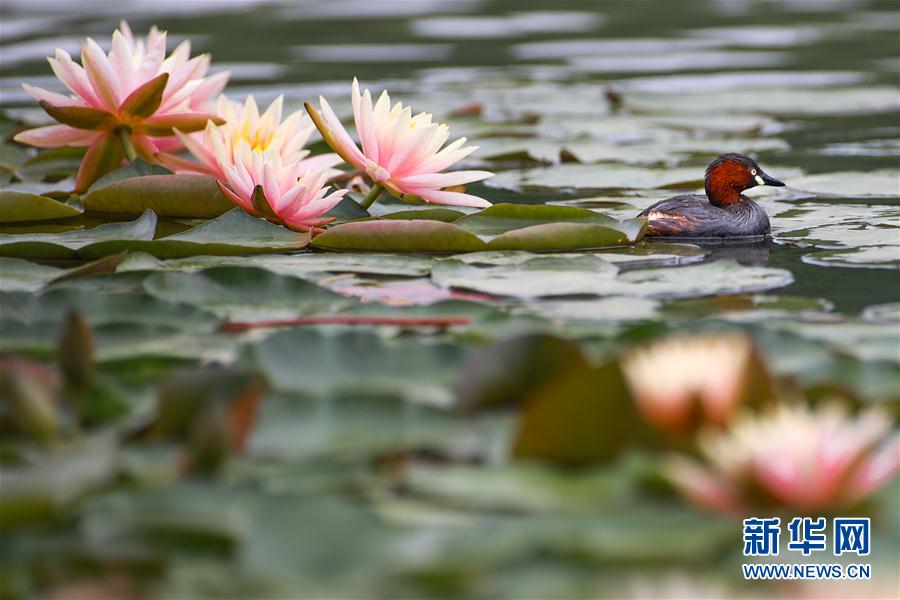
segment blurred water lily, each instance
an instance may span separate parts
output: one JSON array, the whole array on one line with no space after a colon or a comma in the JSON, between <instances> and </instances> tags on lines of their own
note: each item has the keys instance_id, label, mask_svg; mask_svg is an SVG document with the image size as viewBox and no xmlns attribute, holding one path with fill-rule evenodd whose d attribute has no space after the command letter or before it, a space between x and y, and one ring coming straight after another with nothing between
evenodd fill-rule
<instances>
[{"instance_id":1,"label":"blurred water lily","mask_svg":"<svg viewBox=\"0 0 900 600\"><path fill-rule=\"evenodd\" d=\"M736 334L706 335L691 337L673 337L637 350L622 359L622 368L628 386L643 417L654 426L673 433L688 432L703 424L724 425L742 403L750 377L754 351L751 343L744 335Z\"/></svg>"},{"instance_id":2,"label":"blurred water lily","mask_svg":"<svg viewBox=\"0 0 900 600\"><path fill-rule=\"evenodd\" d=\"M363 171L373 180L373 188L362 204L368 208L384 188L400 198L417 198L430 203L484 208L491 205L488 201L461 191L463 185L492 177L493 173L485 171L470 171L442 172L476 150L474 146L464 147L467 138L460 138L444 147L450 133L447 125L432 122L432 114L422 113L413 116L411 109L398 102L392 106L389 94L385 90L374 105L369 90L360 93L358 82L354 78L351 97L355 124L361 143L361 149L354 142L326 100L320 96L321 114L307 102L306 108L325 140L346 162Z\"/></svg>"},{"instance_id":3,"label":"blurred water lily","mask_svg":"<svg viewBox=\"0 0 900 600\"><path fill-rule=\"evenodd\" d=\"M16 135L16 141L38 147L87 146L88 150L76 177L76 191L83 191L96 179L121 165L125 157L132 159L138 156L153 163L158 152L176 150L181 144L174 136L174 128L187 132L202 130L208 121L222 122L208 111L209 100L221 92L228 79L227 72L205 77L211 60L206 53L190 59L190 41L184 41L166 58L166 32L151 28L146 41L134 37L127 23L123 22L113 34L111 50L108 55L89 37L82 46L81 65L75 63L67 52L58 48L54 57L48 59L55 74L73 94L67 95L24 84L25 88L59 124L29 130Z\"/></svg>"},{"instance_id":4,"label":"blurred water lily","mask_svg":"<svg viewBox=\"0 0 900 600\"><path fill-rule=\"evenodd\" d=\"M215 114L225 122L221 124L207 122L204 132L184 133L176 128L175 132L186 148L199 162L192 161L170 153L161 153L156 156L161 163L177 172L190 172L210 175L220 179L226 179L226 167L234 164L237 150L245 145L252 151L268 157L278 155L283 163L301 162L302 171L323 171L335 176L341 172L332 168L342 161L338 155L331 153L310 157L310 151L304 148L315 128L305 111L295 111L282 120L283 96L279 96L261 115L255 99L251 94L243 104L220 95Z\"/></svg>"},{"instance_id":5,"label":"blurred water lily","mask_svg":"<svg viewBox=\"0 0 900 600\"><path fill-rule=\"evenodd\" d=\"M704 436L699 445L708 465L704 466L691 459L677 457L666 468L667 477L690 500L703 507L720 512L742 512L751 507L784 507L797 510L820 511L853 505L867 497L896 476L900 467L900 434L890 434L891 418L879 409L869 409L855 417L849 416L843 407L837 404L813 408L803 405L782 405L767 414L740 416L728 431Z\"/></svg>"}]
</instances>

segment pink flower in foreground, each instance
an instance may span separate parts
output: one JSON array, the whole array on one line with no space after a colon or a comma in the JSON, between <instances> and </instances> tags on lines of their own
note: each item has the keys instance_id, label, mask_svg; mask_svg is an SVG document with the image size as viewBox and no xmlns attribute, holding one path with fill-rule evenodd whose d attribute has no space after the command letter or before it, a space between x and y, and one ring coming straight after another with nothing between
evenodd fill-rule
<instances>
[{"instance_id":1,"label":"pink flower in foreground","mask_svg":"<svg viewBox=\"0 0 900 600\"><path fill-rule=\"evenodd\" d=\"M252 95L242 104L220 95L215 114L225 121L222 125L208 122L204 131L187 135L176 129L176 133L186 148L198 159L199 163L168 153L161 153L156 156L160 162L175 171L205 174L224 180L226 166L234 164L236 149L245 141L252 151L268 156L279 155L283 163L302 162L302 170L325 171L332 176L341 173L333 167L342 161L338 155L331 153L309 157L310 151L304 148L315 128L305 111L296 111L282 120L283 97L279 96L261 115Z\"/></svg>"},{"instance_id":2,"label":"pink flower in foreground","mask_svg":"<svg viewBox=\"0 0 900 600\"><path fill-rule=\"evenodd\" d=\"M663 430L675 433L691 431L703 423L721 425L726 423L743 401L751 372L754 350L750 341L741 334L732 334L669 338L632 352L622 359L622 369L628 386L643 417L651 424Z\"/></svg>"},{"instance_id":3,"label":"pink flower in foreground","mask_svg":"<svg viewBox=\"0 0 900 600\"><path fill-rule=\"evenodd\" d=\"M277 98L261 116L252 95L242 104L229 100L223 96L218 101L218 114L226 120L221 126L209 121L203 133L187 134L175 130L185 147L201 162L197 163L171 154L158 154L160 161L176 171L201 173L215 177L222 193L234 203L251 213L298 231L305 231L319 227L331 220L321 216L338 203L347 191L340 190L327 194L326 181L340 171L331 168L341 159L332 153L308 158L309 152L303 148L313 129L308 117L302 112L295 112L282 121L282 97Z\"/></svg>"},{"instance_id":4,"label":"pink flower in foreground","mask_svg":"<svg viewBox=\"0 0 900 600\"><path fill-rule=\"evenodd\" d=\"M76 191L83 191L96 179L121 165L123 158L134 154L153 163L158 152L180 148L173 129L189 132L203 129L208 120L217 118L205 112L210 99L219 94L227 81L228 73L205 77L211 59L206 54L190 58L190 42L184 41L166 58L166 33L152 27L146 41L134 38L127 24L123 21L112 37L112 48L108 55L89 37L82 46L81 65L75 63L67 52L57 48L55 57L48 59L55 74L74 95L65 95L24 84L25 88L59 124L25 131L15 137L16 141L38 147L89 146L76 178Z\"/></svg>"},{"instance_id":5,"label":"pink flower in foreground","mask_svg":"<svg viewBox=\"0 0 900 600\"><path fill-rule=\"evenodd\" d=\"M672 460L666 470L667 477L690 500L703 507L720 512L743 512L750 508L780 506L801 511L822 511L853 505L877 490L893 478L900 468L900 435L890 434L891 420L886 413L873 408L851 418L839 404L819 407L781 405L770 413L756 416L747 414L737 419L729 430L701 440L701 450L708 463L706 467L691 459L678 457Z\"/></svg>"},{"instance_id":6,"label":"pink flower in foreground","mask_svg":"<svg viewBox=\"0 0 900 600\"><path fill-rule=\"evenodd\" d=\"M484 199L458 191L461 186L493 176L489 171L460 171L444 173L443 171L473 152L478 147L463 147L467 139L461 138L441 148L448 139L449 129L446 125L432 122L432 115L423 113L413 116L410 108L398 102L392 106L388 93L384 91L374 106L368 89L360 95L358 83L354 78L351 96L355 123L362 149L355 144L326 100L320 96L321 115L307 102L306 108L325 140L345 161L368 174L376 185L382 186L398 197L413 196L430 203L477 207L486 207L491 205Z\"/></svg>"},{"instance_id":7,"label":"pink flower in foreground","mask_svg":"<svg viewBox=\"0 0 900 600\"><path fill-rule=\"evenodd\" d=\"M217 180L221 192L234 203L251 213L265 218L270 221L298 231L314 230L333 219L321 217L342 199L347 190L336 190L329 194L326 183L330 174L324 171L310 170L299 159L288 163L278 154L267 155L253 150L248 142L241 140L233 151L234 162L221 161L219 165L223 172L223 177Z\"/></svg>"}]
</instances>

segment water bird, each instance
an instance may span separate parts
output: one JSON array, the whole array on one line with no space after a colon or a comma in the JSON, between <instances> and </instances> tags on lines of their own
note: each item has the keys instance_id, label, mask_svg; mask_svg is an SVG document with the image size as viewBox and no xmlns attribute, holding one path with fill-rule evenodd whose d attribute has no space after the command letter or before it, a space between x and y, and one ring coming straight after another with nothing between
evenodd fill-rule
<instances>
[{"instance_id":1,"label":"water bird","mask_svg":"<svg viewBox=\"0 0 900 600\"><path fill-rule=\"evenodd\" d=\"M770 229L768 216L760 206L741 192L759 185L784 186L784 183L766 174L752 158L738 153L727 153L719 156L707 167L705 175L705 194L683 194L659 201L638 214L648 218L648 236L673 237L715 238L741 236L758 236L767 234Z\"/></svg>"}]
</instances>

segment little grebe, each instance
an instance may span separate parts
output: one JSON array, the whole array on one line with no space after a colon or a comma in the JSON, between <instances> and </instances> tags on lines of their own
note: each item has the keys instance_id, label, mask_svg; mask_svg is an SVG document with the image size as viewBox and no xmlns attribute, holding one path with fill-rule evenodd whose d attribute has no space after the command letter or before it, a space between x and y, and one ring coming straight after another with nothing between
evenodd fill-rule
<instances>
[{"instance_id":1,"label":"little grebe","mask_svg":"<svg viewBox=\"0 0 900 600\"><path fill-rule=\"evenodd\" d=\"M767 234L770 228L768 216L762 208L751 199L741 194L744 190L760 185L782 186L786 185L764 173L754 160L742 154L728 153L718 157L708 166L705 176L705 195L693 194L680 195L657 202L639 214L648 218L648 236L703 237L757 236Z\"/></svg>"}]
</instances>

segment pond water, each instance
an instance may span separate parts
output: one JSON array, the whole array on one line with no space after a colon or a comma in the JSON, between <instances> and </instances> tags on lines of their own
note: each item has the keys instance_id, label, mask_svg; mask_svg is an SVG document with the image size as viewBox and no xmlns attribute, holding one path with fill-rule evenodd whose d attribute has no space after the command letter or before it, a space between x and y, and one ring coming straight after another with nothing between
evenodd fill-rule
<instances>
[{"instance_id":1,"label":"pond water","mask_svg":"<svg viewBox=\"0 0 900 600\"><path fill-rule=\"evenodd\" d=\"M720 152L746 152L788 186L750 191L771 217L772 238L764 241L675 247L645 240L635 248L534 257L518 252L446 256L309 253L247 257L183 257L164 263L146 255L131 257L112 276L74 279L37 297L35 290L77 263L54 254L38 266L4 262L3 345L37 357L51 356L64 307L79 304L97 330L98 359L112 395L124 397L130 424L151 412L158 378L191 361L260 364L275 389L262 410L249 455L233 461L226 482L188 481L166 488L177 476L154 462L171 460L172 448L127 450L117 481L57 528L3 544L4 556L33 570L42 557L63 556L60 573L113 562L102 546L128 540L124 570L160 574L162 596L403 593L455 597L572 597L598 594L715 596L739 586L724 566L705 566L734 549L732 523L709 520L652 494L633 504L636 482L649 478L645 456L634 456L610 472L532 471L502 458L513 425L506 414L472 424L444 411L471 346L518 333L551 332L572 337L593 358L669 328L743 327L753 335L775 372L812 385L835 385L862 402L897 401L900 326L900 3L895 0L658 0L595 2L569 0L330 0L281 4L250 0L189 2L40 2L5 0L0 8L0 103L9 119L42 123L42 113L20 86L23 81L60 91L44 59L58 46L75 54L84 35L102 42L124 17L138 35L155 24L213 56L214 70L231 70L230 98L253 94L262 106L282 93L289 111L324 94L344 118L349 114L349 81L355 76L368 87L450 120L452 139L463 134L480 147L468 162L498 175L468 190L493 202L587 207L624 220L664 197L702 188L703 169ZM299 330L234 338L214 330L217 322L289 317L325 309L365 315L373 306L340 304L355 298L384 302L384 314L467 315L476 323L455 336L399 336L388 360L370 359L386 348L383 335ZM702 576L688 584L657 565L680 561L682 550L674 535L693 553L685 568ZM67 231L63 225L2 225L1 234ZM192 222L161 219L155 236L185 230ZM373 215L410 207L376 203ZM81 216L77 227L95 227L103 220ZM168 565L170 543L184 553ZM353 363L358 372L350 379L339 366ZM362 402L371 383L379 400ZM48 566L47 581L66 580Z\"/></svg>"},{"instance_id":2,"label":"pond water","mask_svg":"<svg viewBox=\"0 0 900 600\"><path fill-rule=\"evenodd\" d=\"M766 257L751 249L747 259L790 270L795 281L779 293L829 299L841 313L857 314L869 305L898 301L899 210L894 208L899 194L896 2L729 2L642 2L638 10L626 2L611 2L595 10L581 2L413 2L394 0L385 2L305 2L285 7L262 2L201 3L188 7L168 1L111 7L103 3L5 2L0 90L5 107L33 106L19 84L25 80L54 87L44 59L56 45L76 53L80 37L92 34L100 39L124 17L138 32L157 22L176 39L190 37L198 49L213 53L215 68L233 71L228 93L237 99L252 92L262 104L282 93L294 108L322 93L346 95L346 81L355 75L373 89L387 88L414 107L441 115L478 103L484 119L455 117L453 134L466 134L483 148L477 155L493 170L560 162L560 158L615 166L619 161L646 170L688 168L700 180L705 164L720 151L751 152L768 171L788 181L788 190L762 194L776 234ZM555 175L550 167L548 184L536 192L522 193L516 185L474 190L492 201L531 203L597 197L630 199L629 181L609 181L591 166ZM644 192L620 213L625 215L669 194L659 190ZM612 112L604 94L613 87L624 102L618 114ZM845 234L845 229L892 228L874 236ZM817 242L808 226L829 225L828 239ZM818 182L805 189L800 175L819 175ZM857 249L873 245L883 249L865 256Z\"/></svg>"}]
</instances>

